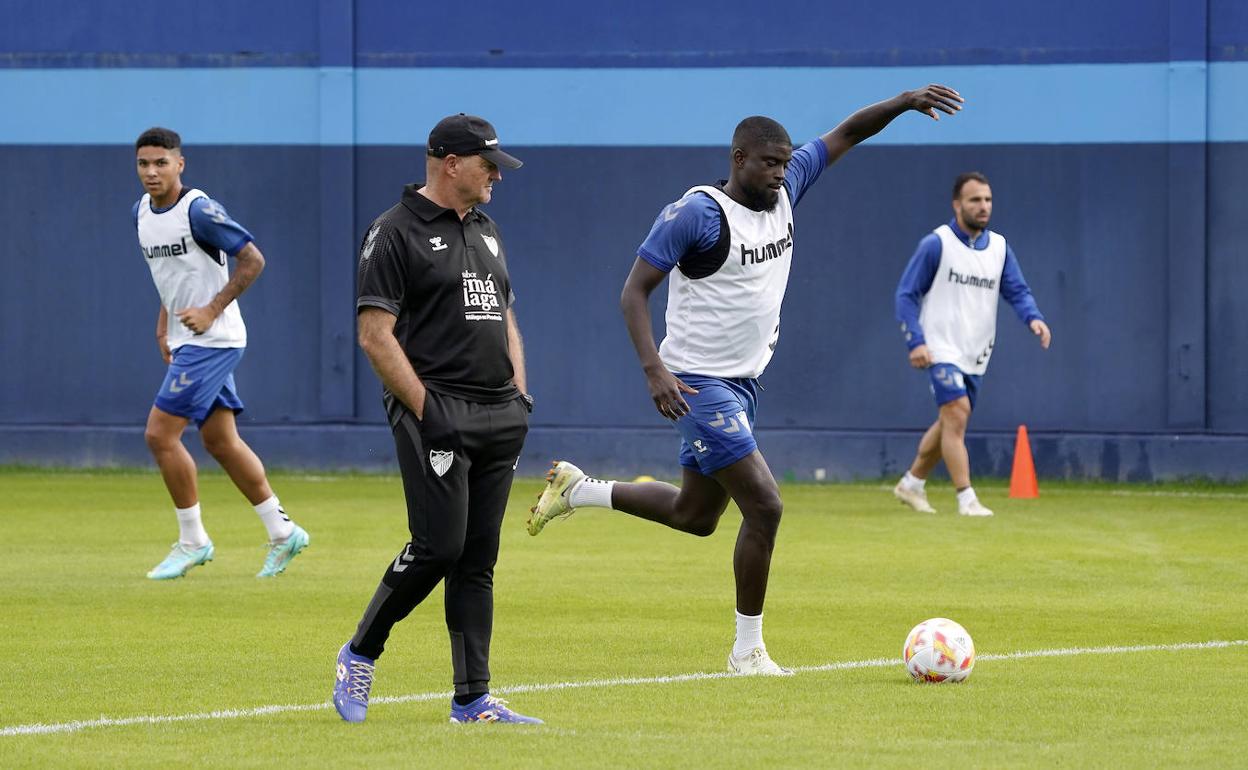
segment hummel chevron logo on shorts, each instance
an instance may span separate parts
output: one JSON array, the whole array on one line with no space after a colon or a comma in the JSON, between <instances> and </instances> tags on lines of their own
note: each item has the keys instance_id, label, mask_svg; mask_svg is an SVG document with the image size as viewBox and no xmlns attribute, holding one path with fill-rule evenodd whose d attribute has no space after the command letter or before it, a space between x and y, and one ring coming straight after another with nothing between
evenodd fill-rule
<instances>
[{"instance_id":1,"label":"hummel chevron logo on shorts","mask_svg":"<svg viewBox=\"0 0 1248 770\"><path fill-rule=\"evenodd\" d=\"M194 380L189 379L186 373L182 372L177 380L170 381L169 389L171 392L178 393L182 391L187 387L194 384Z\"/></svg>"}]
</instances>

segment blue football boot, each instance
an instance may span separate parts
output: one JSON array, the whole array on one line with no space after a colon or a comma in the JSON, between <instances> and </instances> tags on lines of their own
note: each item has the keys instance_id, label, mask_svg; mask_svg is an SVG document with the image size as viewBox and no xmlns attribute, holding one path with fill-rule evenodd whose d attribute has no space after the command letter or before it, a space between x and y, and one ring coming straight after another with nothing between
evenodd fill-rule
<instances>
[{"instance_id":1,"label":"blue football boot","mask_svg":"<svg viewBox=\"0 0 1248 770\"><path fill-rule=\"evenodd\" d=\"M523 715L516 712L507 707L507 701L496 698L487 693L469 704L461 706L453 700L450 717L450 723L492 722L505 723L544 724L543 720Z\"/></svg>"},{"instance_id":2,"label":"blue football boot","mask_svg":"<svg viewBox=\"0 0 1248 770\"><path fill-rule=\"evenodd\" d=\"M361 722L365 720L369 701L369 695L373 681L376 660L352 653L349 642L341 648L337 658L335 687L333 691L333 703L341 718L348 722Z\"/></svg>"}]
</instances>

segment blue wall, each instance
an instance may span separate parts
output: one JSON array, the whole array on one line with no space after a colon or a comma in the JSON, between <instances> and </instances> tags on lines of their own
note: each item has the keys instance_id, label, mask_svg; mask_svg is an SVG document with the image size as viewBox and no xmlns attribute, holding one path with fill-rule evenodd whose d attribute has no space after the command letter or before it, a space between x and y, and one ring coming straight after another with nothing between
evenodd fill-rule
<instances>
[{"instance_id":1,"label":"blue wall","mask_svg":"<svg viewBox=\"0 0 1248 770\"><path fill-rule=\"evenodd\" d=\"M485 0L456 15L422 2L386 0L217 0L211 4L165 3L158 13L119 14L106 3L84 4L75 0L7 0L6 25L0 29L0 49L12 66L330 66L645 66L869 66L1199 60L1243 60L1248 14L1237 0L1115 0L1097 3L1075 0L982 4L964 9L906 0L859 4L790 0L780 13L768 8L721 5L710 12L705 3L672 3L660 0L591 4L546 0L519 3ZM1207 24L1207 34L1175 35L1175 30L1194 23ZM353 41L326 53L327 37Z\"/></svg>"},{"instance_id":2,"label":"blue wall","mask_svg":"<svg viewBox=\"0 0 1248 770\"><path fill-rule=\"evenodd\" d=\"M1008 432L1025 421L1053 451L1036 451L1042 473L1143 479L1193 473L1238 477L1248 458L1248 413L1238 396L1247 373L1248 321L1238 307L1248 285L1242 252L1248 162L1248 10L1235 0L1020 3L960 12L910 0L850 8L805 1L788 4L783 20L757 9L706 15L693 7L639 0L625 13L586 13L583 5L557 2L485 3L468 23L434 23L423 4L338 0L173 5L132 19L64 0L20 2L0 38L0 232L6 233L0 298L0 462L141 462L141 425L163 369L151 340L158 305L127 214L140 190L133 175L131 141L149 124L171 125L186 139L187 183L206 189L255 233L269 268L242 301L251 341L238 378L249 408L243 423L274 464L375 466L388 458L375 377L352 342L355 245L368 222L423 172L422 139L438 116L461 110L486 114L526 166L504 178L489 209L507 239L538 411L526 469L535 469L549 452L580 451L620 471L669 463L672 435L654 416L616 307L619 288L656 211L692 184L725 176L727 139L741 115L774 114L800 142L828 129L857 106L927 82L948 82L969 98L964 114L936 123L911 113L829 170L798 209L796 258L776 358L767 373L759 427L774 468L804 476L821 466L836 476L891 474L907 462L914 435L934 414L922 375L910 371L892 316L892 291L918 238L949 217L949 184L956 173L974 167L994 180L995 227L1009 238L1056 336L1053 350L1042 352L1005 306L1001 310L997 350L972 427L977 470L1008 471ZM363 446L358 463L340 450Z\"/></svg>"}]
</instances>

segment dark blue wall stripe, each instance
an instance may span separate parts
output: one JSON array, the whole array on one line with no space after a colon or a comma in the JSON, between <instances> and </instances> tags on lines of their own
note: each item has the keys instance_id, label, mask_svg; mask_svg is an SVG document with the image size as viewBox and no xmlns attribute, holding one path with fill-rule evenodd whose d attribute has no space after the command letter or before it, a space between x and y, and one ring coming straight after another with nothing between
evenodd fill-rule
<instances>
[{"instance_id":1,"label":"dark blue wall stripe","mask_svg":"<svg viewBox=\"0 0 1248 770\"><path fill-rule=\"evenodd\" d=\"M132 67L139 66L203 66L318 66L318 13L327 0L215 0L211 2L166 2L150 6L129 6L106 2L80 2L76 0L5 0L0 28L0 67L81 66ZM349 8L351 0L333 0L332 5Z\"/></svg>"},{"instance_id":2,"label":"dark blue wall stripe","mask_svg":"<svg viewBox=\"0 0 1248 770\"><path fill-rule=\"evenodd\" d=\"M1001 313L997 348L976 416L977 428L1007 430L1021 421L1042 430L1171 432L1172 344L1168 311L1187 259L1200 264L1199 248L1174 259L1170 240L1172 195L1186 199L1185 187L1171 190L1171 147L1163 144L1128 145L858 148L825 174L798 209L796 260L775 361L767 373L758 424L767 428L876 430L920 426L934 414L925 380L909 369L891 311L896 278L920 237L949 216L948 185L957 172L976 167L994 180L996 227L1008 237L1057 336L1053 349L1043 353L1006 307ZM134 239L128 208L139 193L128 147L0 147L0 224L7 237L6 280L0 283L0 350L22 365L0 368L0 423L141 423L163 370L152 339L158 300ZM186 181L209 191L254 233L269 262L262 278L241 300L251 342L237 377L249 409L243 421L269 423L381 418L376 379L354 346L352 282L358 240L371 218L395 202L403 184L420 178L424 159L411 147L368 147L325 154L317 147L188 147ZM615 303L620 287L657 210L693 183L723 176L726 159L722 148L517 148L527 165L504 178L490 207L507 242L535 391L543 405L537 423L564 426L650 426L655 418ZM1209 429L1248 433L1248 414L1240 397L1248 318L1241 310L1244 179L1248 179L1248 143L1212 149L1209 181ZM353 155L355 199L334 195L318 205L316 193ZM320 204L355 209L352 223L320 221ZM568 350L593 350L593 364L569 372ZM65 195L65 178L90 195Z\"/></svg>"},{"instance_id":3,"label":"dark blue wall stripe","mask_svg":"<svg viewBox=\"0 0 1248 770\"><path fill-rule=\"evenodd\" d=\"M1160 62L1176 59L1248 60L1248 13L1242 0L1057 0L953 6L913 0L829 4L818 0L790 0L781 10L759 5L730 6L638 0L625 4L570 4L563 0L482 0L456 14L424 2L403 3L392 0L217 0L211 3L164 3L158 13L118 13L109 3L83 3L76 0L8 0L0 30L0 67L237 67L337 66L386 67L603 67L916 66ZM325 49L324 33L347 29L353 32L349 48Z\"/></svg>"}]
</instances>

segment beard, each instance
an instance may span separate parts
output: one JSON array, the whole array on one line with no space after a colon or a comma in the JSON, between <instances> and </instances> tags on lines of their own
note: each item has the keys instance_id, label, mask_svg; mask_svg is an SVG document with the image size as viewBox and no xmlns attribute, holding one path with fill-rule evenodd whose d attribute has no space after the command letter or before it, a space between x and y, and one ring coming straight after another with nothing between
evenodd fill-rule
<instances>
[{"instance_id":1,"label":"beard","mask_svg":"<svg viewBox=\"0 0 1248 770\"><path fill-rule=\"evenodd\" d=\"M778 204L779 198L779 191L766 187L756 190L745 190L744 193L746 200L742 203L752 210L769 212L774 210Z\"/></svg>"}]
</instances>

